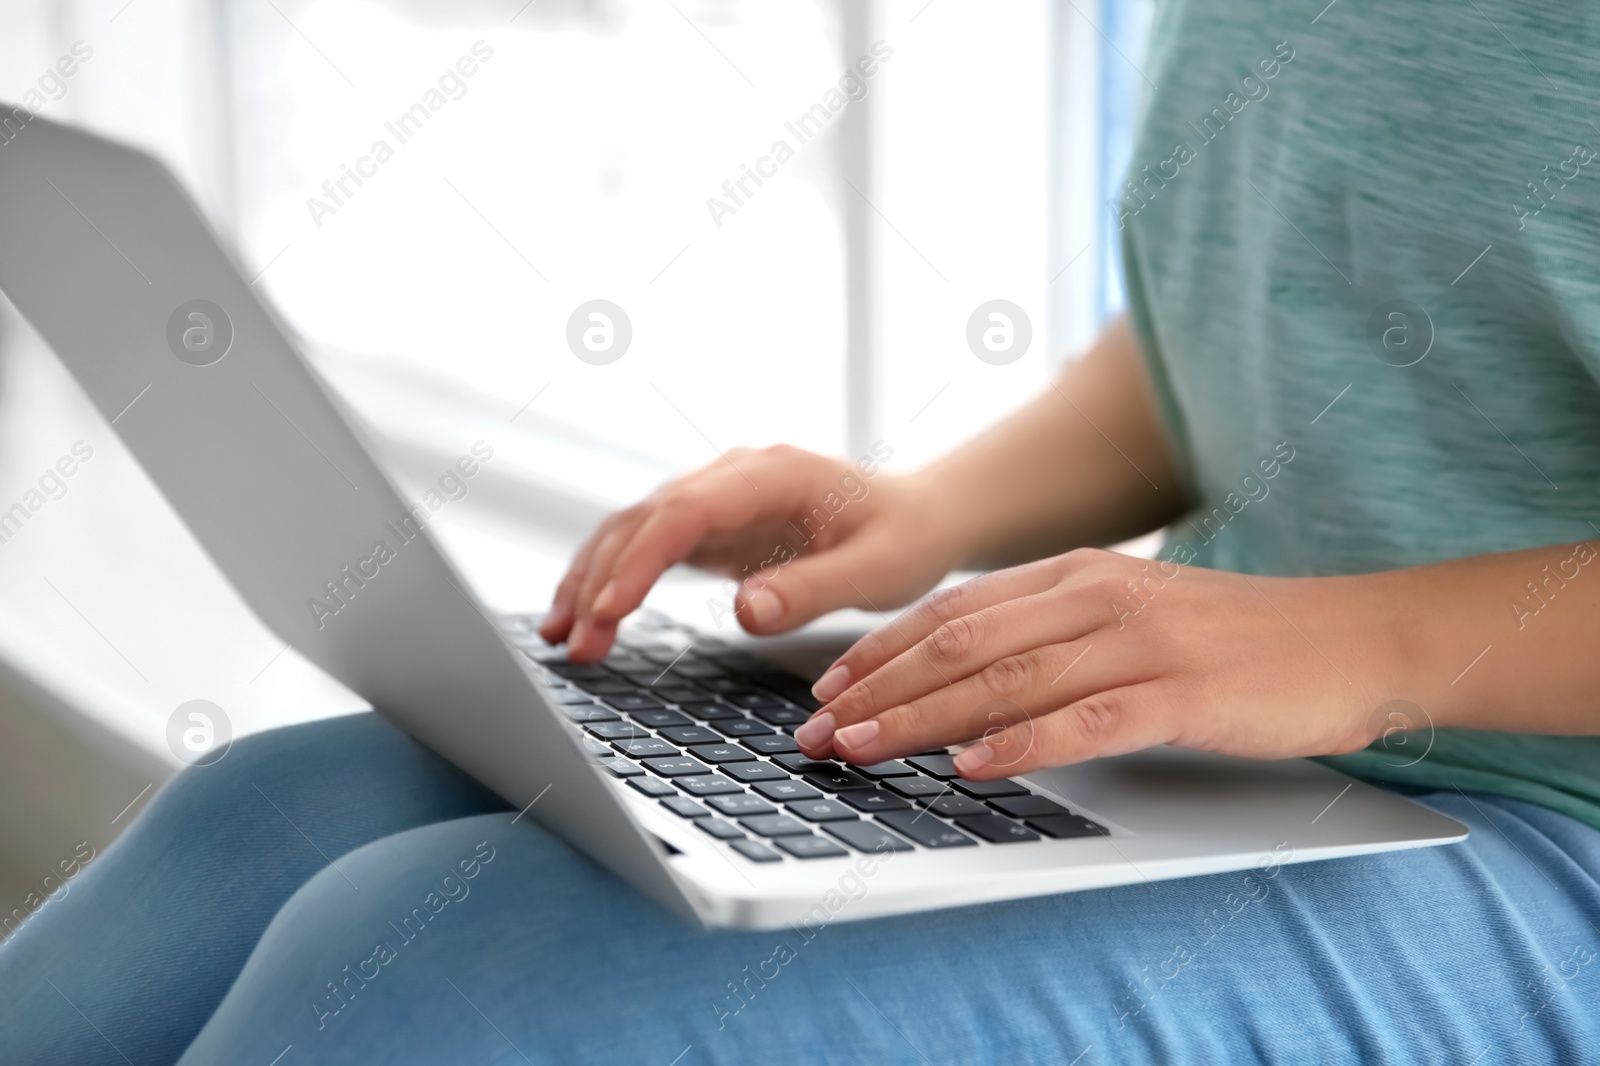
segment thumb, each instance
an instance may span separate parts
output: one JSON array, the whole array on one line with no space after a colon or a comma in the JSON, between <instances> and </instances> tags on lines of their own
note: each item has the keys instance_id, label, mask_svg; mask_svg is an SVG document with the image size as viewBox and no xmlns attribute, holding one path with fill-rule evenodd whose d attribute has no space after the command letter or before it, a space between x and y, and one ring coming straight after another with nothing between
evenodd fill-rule
<instances>
[{"instance_id":1,"label":"thumb","mask_svg":"<svg viewBox=\"0 0 1600 1066\"><path fill-rule=\"evenodd\" d=\"M901 605L903 580L890 545L868 536L852 538L828 550L781 565L777 573L769 578L754 574L741 585L734 611L743 629L754 635L769 635L790 631L831 611L847 607L871 609Z\"/></svg>"}]
</instances>

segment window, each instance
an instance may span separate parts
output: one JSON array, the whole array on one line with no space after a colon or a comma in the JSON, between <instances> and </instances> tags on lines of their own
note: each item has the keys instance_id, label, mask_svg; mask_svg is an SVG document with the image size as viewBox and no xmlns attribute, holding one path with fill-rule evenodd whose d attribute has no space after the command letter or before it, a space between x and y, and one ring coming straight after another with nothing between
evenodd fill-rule
<instances>
[{"instance_id":1,"label":"window","mask_svg":"<svg viewBox=\"0 0 1600 1066\"><path fill-rule=\"evenodd\" d=\"M235 240L245 270L284 313L330 378L384 437L449 456L490 435L530 482L610 506L733 447L782 440L833 453L889 442L900 470L931 457L1033 394L1115 303L1107 168L1121 165L1136 78L1126 66L1144 5L1042 0L996 5L969 0L563 0L376 3L372 0L279 0L130 10L76 29L37 5L38 37L95 34L102 77L61 112L154 146L180 169ZM1016 361L993 366L970 351L967 324L980 305L995 299L1021 307L1032 341ZM568 350L569 318L594 299L620 307L627 323L578 316L577 328L630 333L622 358L597 366Z\"/></svg>"}]
</instances>

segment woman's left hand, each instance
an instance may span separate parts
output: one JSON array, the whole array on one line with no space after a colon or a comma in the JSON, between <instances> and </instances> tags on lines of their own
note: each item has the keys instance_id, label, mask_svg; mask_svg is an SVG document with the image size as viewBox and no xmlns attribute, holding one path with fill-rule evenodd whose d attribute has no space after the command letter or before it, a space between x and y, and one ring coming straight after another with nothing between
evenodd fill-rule
<instances>
[{"instance_id":1,"label":"woman's left hand","mask_svg":"<svg viewBox=\"0 0 1600 1066\"><path fill-rule=\"evenodd\" d=\"M980 739L956 759L961 775L981 781L1166 744L1261 758L1350 752L1368 744L1384 726L1372 716L1403 678L1407 639L1384 576L1291 579L1253 577L1086 549L987 575L936 593L858 642L819 680L814 693L826 704L794 735L804 754L868 764Z\"/></svg>"}]
</instances>

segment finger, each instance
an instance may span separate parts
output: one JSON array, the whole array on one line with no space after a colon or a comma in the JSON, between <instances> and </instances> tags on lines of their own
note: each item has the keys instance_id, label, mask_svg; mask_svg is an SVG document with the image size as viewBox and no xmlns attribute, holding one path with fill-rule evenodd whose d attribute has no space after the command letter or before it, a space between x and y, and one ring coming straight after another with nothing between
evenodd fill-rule
<instances>
[{"instance_id":1,"label":"finger","mask_svg":"<svg viewBox=\"0 0 1600 1066\"><path fill-rule=\"evenodd\" d=\"M782 566L770 580L759 574L741 583L737 616L744 629L755 635L770 635L790 631L828 612L847 607L870 608L873 603L887 603L905 594L891 584L890 570L886 565L897 548L888 534L867 531L844 540L840 544Z\"/></svg>"},{"instance_id":2,"label":"finger","mask_svg":"<svg viewBox=\"0 0 1600 1066\"><path fill-rule=\"evenodd\" d=\"M574 603L589 561L602 536L608 531L615 516L608 516L581 546L557 587L550 610L540 625L540 634L546 641L555 644L566 638L575 619Z\"/></svg>"},{"instance_id":3,"label":"finger","mask_svg":"<svg viewBox=\"0 0 1600 1066\"><path fill-rule=\"evenodd\" d=\"M1095 758L1124 754L1171 741L1177 736L1177 709L1181 705L1170 681L1153 681L1094 693L1054 712L1013 725L958 754L955 765L962 777L972 780L990 780L1021 775L1045 767L1067 765Z\"/></svg>"},{"instance_id":4,"label":"finger","mask_svg":"<svg viewBox=\"0 0 1600 1066\"><path fill-rule=\"evenodd\" d=\"M1056 711L1096 692L1118 688L1140 679L1136 663L1127 661L1129 650L1126 643L1103 648L1096 655L1091 639L1033 648L996 661L972 676L911 701L887 708L872 718L838 729L832 745L840 757L859 764L868 764L975 739L993 731L997 722L1003 726Z\"/></svg>"},{"instance_id":5,"label":"finger","mask_svg":"<svg viewBox=\"0 0 1600 1066\"><path fill-rule=\"evenodd\" d=\"M599 635L608 631L614 636L615 624L605 621L598 622L592 617L591 604L603 583L613 557L629 540L633 531L642 519L634 515L626 520L620 522L601 538L581 578L573 609L576 619L567 639L568 656L576 661L585 661L601 658L610 646L610 639L597 639Z\"/></svg>"},{"instance_id":6,"label":"finger","mask_svg":"<svg viewBox=\"0 0 1600 1066\"><path fill-rule=\"evenodd\" d=\"M666 569L691 557L709 534L741 530L788 511L783 502L791 495L770 474L761 480L770 490L757 494L734 470L709 471L665 495L596 579L604 584L592 603L592 613L597 621L616 622L638 607Z\"/></svg>"},{"instance_id":7,"label":"finger","mask_svg":"<svg viewBox=\"0 0 1600 1066\"><path fill-rule=\"evenodd\" d=\"M945 622L912 647L853 684L828 705L837 729L862 721L886 710L948 688L1000 661L1035 649L1077 640L1101 626L1108 619L1105 605L1096 599L1070 594L1057 585L1043 592L999 603Z\"/></svg>"},{"instance_id":8,"label":"finger","mask_svg":"<svg viewBox=\"0 0 1600 1066\"><path fill-rule=\"evenodd\" d=\"M861 638L826 671L812 693L825 702L837 697L856 679L863 678L915 645L940 625L999 603L1042 591L1055 583L1058 572L1045 561L993 572L958 585L937 590L903 614Z\"/></svg>"}]
</instances>

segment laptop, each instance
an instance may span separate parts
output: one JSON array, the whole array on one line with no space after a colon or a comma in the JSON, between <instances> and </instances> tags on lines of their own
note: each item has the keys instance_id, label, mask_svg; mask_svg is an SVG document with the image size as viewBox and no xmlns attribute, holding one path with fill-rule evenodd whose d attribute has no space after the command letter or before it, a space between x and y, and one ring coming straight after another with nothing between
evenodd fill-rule
<instances>
[{"instance_id":1,"label":"laptop","mask_svg":"<svg viewBox=\"0 0 1600 1066\"><path fill-rule=\"evenodd\" d=\"M491 614L375 459L375 452L166 168L142 151L31 115L0 144L0 287L68 367L209 554L266 625L411 735L508 800L518 817L544 826L666 907L707 927L770 928L807 925L1224 871L1274 875L1282 864L1460 841L1467 829L1449 818L1306 760L1259 762L1165 747L980 785L959 780L944 749L871 767L807 761L790 736L815 706L805 677L769 662L759 642L726 645L649 610L636 615L604 662L576 665L536 637L534 616Z\"/></svg>"}]
</instances>

